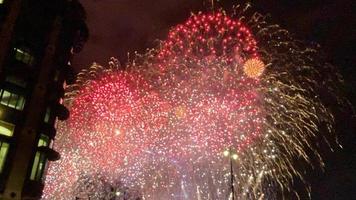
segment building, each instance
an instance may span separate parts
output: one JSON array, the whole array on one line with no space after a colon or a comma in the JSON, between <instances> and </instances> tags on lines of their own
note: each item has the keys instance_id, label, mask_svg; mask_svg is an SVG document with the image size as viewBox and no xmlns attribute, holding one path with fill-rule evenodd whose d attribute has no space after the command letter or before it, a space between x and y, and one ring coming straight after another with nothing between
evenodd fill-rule
<instances>
[{"instance_id":1,"label":"building","mask_svg":"<svg viewBox=\"0 0 356 200\"><path fill-rule=\"evenodd\" d=\"M74 82L74 73L70 63L72 56L80 51L88 36L88 31L85 21L85 12L78 0L0 0L0 199L39 199L42 194L44 180L48 161L54 161L60 158L59 153L53 150L51 145L56 133L55 125L57 120L66 120L69 116L69 111L61 104L64 93L64 86Z\"/></svg>"}]
</instances>

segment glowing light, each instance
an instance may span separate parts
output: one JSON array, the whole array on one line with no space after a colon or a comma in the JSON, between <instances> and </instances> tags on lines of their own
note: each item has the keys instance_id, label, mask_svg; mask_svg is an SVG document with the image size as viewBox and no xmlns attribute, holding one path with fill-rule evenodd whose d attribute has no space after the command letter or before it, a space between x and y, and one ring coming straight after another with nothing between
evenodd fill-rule
<instances>
[{"instance_id":1,"label":"glowing light","mask_svg":"<svg viewBox=\"0 0 356 200\"><path fill-rule=\"evenodd\" d=\"M264 64L261 60L254 58L250 59L249 59L244 63L243 70L244 68L244 73L249 77L253 78L257 78L262 75L265 69L265 65Z\"/></svg>"},{"instance_id":2,"label":"glowing light","mask_svg":"<svg viewBox=\"0 0 356 200\"><path fill-rule=\"evenodd\" d=\"M237 160L238 159L238 155L237 154L233 154L232 157L232 159Z\"/></svg>"},{"instance_id":3,"label":"glowing light","mask_svg":"<svg viewBox=\"0 0 356 200\"><path fill-rule=\"evenodd\" d=\"M117 130L116 128L115 133L117 136L122 134L121 133L121 132L118 128Z\"/></svg>"}]
</instances>

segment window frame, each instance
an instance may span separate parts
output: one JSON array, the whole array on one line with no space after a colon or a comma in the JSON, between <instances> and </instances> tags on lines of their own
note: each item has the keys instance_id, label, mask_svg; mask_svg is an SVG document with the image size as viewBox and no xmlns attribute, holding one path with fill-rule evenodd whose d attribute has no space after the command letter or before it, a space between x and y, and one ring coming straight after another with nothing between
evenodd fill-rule
<instances>
[{"instance_id":1,"label":"window frame","mask_svg":"<svg viewBox=\"0 0 356 200\"><path fill-rule=\"evenodd\" d=\"M51 107L47 107L45 113L44 117L44 121L45 123L49 123L51 118Z\"/></svg>"},{"instance_id":2,"label":"window frame","mask_svg":"<svg viewBox=\"0 0 356 200\"><path fill-rule=\"evenodd\" d=\"M33 181L39 181L43 182L44 180L44 174L48 163L46 153L42 151L38 150L37 150L34 157L33 161L30 175L29 179ZM39 136L37 147L50 147L52 142L50 137L44 134L40 134L40 138Z\"/></svg>"},{"instance_id":3,"label":"window frame","mask_svg":"<svg viewBox=\"0 0 356 200\"><path fill-rule=\"evenodd\" d=\"M45 153L40 151L36 151L36 153L33 162L31 170L30 179L30 180L37 181L43 181L43 177L46 167L47 163L47 159Z\"/></svg>"},{"instance_id":4,"label":"window frame","mask_svg":"<svg viewBox=\"0 0 356 200\"><path fill-rule=\"evenodd\" d=\"M12 92L6 89L2 89L4 88L0 89L0 104L1 104L8 107L21 111L23 110L25 106L26 100L25 96L18 94ZM5 97L4 98L4 94L8 94L9 96ZM11 102L14 100L15 100L15 103ZM7 98L8 97L8 99L4 99Z\"/></svg>"},{"instance_id":5,"label":"window frame","mask_svg":"<svg viewBox=\"0 0 356 200\"><path fill-rule=\"evenodd\" d=\"M17 86L21 88L26 88L27 86L27 82L23 79L19 77L13 75L9 75L5 77L5 82Z\"/></svg>"},{"instance_id":6,"label":"window frame","mask_svg":"<svg viewBox=\"0 0 356 200\"><path fill-rule=\"evenodd\" d=\"M13 137L15 131L15 127L17 127L13 124L2 120L0 120L0 136L5 136L3 137L9 138ZM10 130L11 133L9 134L3 134L2 132L2 128ZM5 124L5 128L4 126ZM9 127L6 127L7 126ZM10 127L12 128L9 128Z\"/></svg>"},{"instance_id":7,"label":"window frame","mask_svg":"<svg viewBox=\"0 0 356 200\"><path fill-rule=\"evenodd\" d=\"M32 66L34 65L35 58L34 57L31 53L29 49L28 48L24 48L16 47L14 49L13 47L14 53L14 59L27 65Z\"/></svg>"},{"instance_id":8,"label":"window frame","mask_svg":"<svg viewBox=\"0 0 356 200\"><path fill-rule=\"evenodd\" d=\"M0 140L0 174L2 174L4 170L6 161L7 161L8 154L10 149L10 143ZM3 151L4 149L5 151L5 152Z\"/></svg>"},{"instance_id":9,"label":"window frame","mask_svg":"<svg viewBox=\"0 0 356 200\"><path fill-rule=\"evenodd\" d=\"M0 120L0 173L1 175L4 171L5 165L7 161L8 156L11 146L11 144L10 139L13 138L15 130L16 125L2 120ZM3 132L4 129L8 129L11 133L10 134L4 133ZM4 149L5 151L5 152L3 151Z\"/></svg>"}]
</instances>

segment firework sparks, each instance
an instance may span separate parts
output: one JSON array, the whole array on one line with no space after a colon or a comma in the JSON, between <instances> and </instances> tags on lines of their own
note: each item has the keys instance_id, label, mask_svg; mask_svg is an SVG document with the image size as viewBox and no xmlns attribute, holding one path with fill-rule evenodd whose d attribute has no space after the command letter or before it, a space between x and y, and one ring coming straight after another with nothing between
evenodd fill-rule
<instances>
[{"instance_id":1,"label":"firework sparks","mask_svg":"<svg viewBox=\"0 0 356 200\"><path fill-rule=\"evenodd\" d=\"M275 198L283 193L278 192L289 188L293 177L303 178L299 170L292 164L295 156L308 165L312 156L317 157L319 165L323 164L320 155L312 144L322 124L332 134L333 117L315 92L318 87L318 79L324 78L317 73L323 69L323 64L312 58L317 57L313 49L302 47L293 41L286 31L265 22L263 17L257 14L241 17L245 11L238 11L236 16L230 16L223 11L209 14L200 13L192 16L186 22L171 29L167 38L156 49L128 64L128 71L121 71L114 68L106 69L98 65L93 65L90 70L80 74L77 85L72 86L67 94L72 115L68 121L60 125L59 134L55 147L61 152L63 159L50 165L45 192L44 199L69 199L77 196L76 190L83 174L99 174L110 182L120 181L123 185L136 191L142 199L164 200L171 199L227 199L233 194L239 199L254 199ZM230 166L235 172L232 176L235 183L232 194L230 184ZM312 155L308 154L307 150L312 150ZM231 155L231 160L225 157Z\"/></svg>"},{"instance_id":2,"label":"firework sparks","mask_svg":"<svg viewBox=\"0 0 356 200\"><path fill-rule=\"evenodd\" d=\"M246 76L253 78L257 78L262 75L263 71L264 71L265 67L264 63L260 60L256 59L253 58L246 61L243 66L244 72Z\"/></svg>"}]
</instances>

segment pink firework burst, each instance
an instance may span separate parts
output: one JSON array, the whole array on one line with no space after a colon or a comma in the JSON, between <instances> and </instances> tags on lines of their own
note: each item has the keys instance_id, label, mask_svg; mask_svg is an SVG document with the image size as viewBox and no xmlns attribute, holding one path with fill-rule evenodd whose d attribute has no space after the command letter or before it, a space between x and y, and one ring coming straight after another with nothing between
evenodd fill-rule
<instances>
[{"instance_id":1,"label":"pink firework burst","mask_svg":"<svg viewBox=\"0 0 356 200\"><path fill-rule=\"evenodd\" d=\"M179 62L177 59L187 58L194 59L209 58L211 61L217 58L222 59L229 64L235 63L242 64L246 58L251 58L258 57L257 50L256 41L250 31L241 21L229 17L219 12L214 14L200 14L194 15L184 23L176 26L169 32L167 40L164 41L162 47L159 52L158 58L164 61L158 65L162 68L166 68L165 65L168 59L170 64L172 60Z\"/></svg>"},{"instance_id":2,"label":"pink firework burst","mask_svg":"<svg viewBox=\"0 0 356 200\"><path fill-rule=\"evenodd\" d=\"M157 72L150 79L151 83L161 91L162 98L176 108L176 119L171 119L172 129L167 130L168 134L174 134L178 135L174 142L179 146L176 152L185 153L192 151L181 151L181 143L193 142L192 146L209 149L209 154L221 152L228 147L232 147L239 151L250 144L261 132L263 120L263 110L261 104L261 99L257 88L261 87L258 75L252 78L244 73L244 63L251 60L259 60L256 42L249 30L239 20L233 19L219 12L214 14L202 14L194 15L184 23L173 28L168 35L168 39L164 41L158 51L156 63L153 67L157 67Z\"/></svg>"},{"instance_id":3,"label":"pink firework burst","mask_svg":"<svg viewBox=\"0 0 356 200\"><path fill-rule=\"evenodd\" d=\"M140 155L156 141L158 132L167 122L166 118L163 111L168 108L168 105L160 101L157 95L143 79L141 75L114 70L99 75L95 80L91 80L77 92L75 99L71 103L71 115L69 120L60 126L58 140L56 148L62 153L62 159L58 162L52 165L48 175L49 180L44 193L52 196L45 197L51 199L69 198L75 193L71 190L77 179L83 174L105 174L105 177L114 176L118 176L125 165L131 165L132 162L137 163Z\"/></svg>"},{"instance_id":4,"label":"pink firework burst","mask_svg":"<svg viewBox=\"0 0 356 200\"><path fill-rule=\"evenodd\" d=\"M306 149L313 150L312 140L316 137L320 122L325 123L331 133L333 125L333 117L315 93L318 84L313 77L317 72L314 65L319 66L316 59L310 59L308 51L295 44L287 32L276 27L268 25L260 15L254 15L245 23L222 12L206 14L200 13L190 17L187 21L172 28L167 38L155 49L127 64L127 71L106 70L96 66L90 69L103 69L94 72L90 70L83 73L76 86L72 86L70 104L71 118L60 126L55 148L61 152L62 159L50 166L44 195L45 199L72 199L77 196L93 199L131 199L121 195L127 191L137 191L142 199L155 200L207 199L205 200L228 199L234 195L239 199L276 199L277 189L282 194L291 187L291 181L296 177L303 179L301 172L293 166L294 156L308 164L311 159ZM107 182L117 186L114 192L104 187ZM314 156L322 164L320 154L315 149ZM254 28L255 36L247 26ZM109 194L105 198L103 192Z\"/></svg>"}]
</instances>

